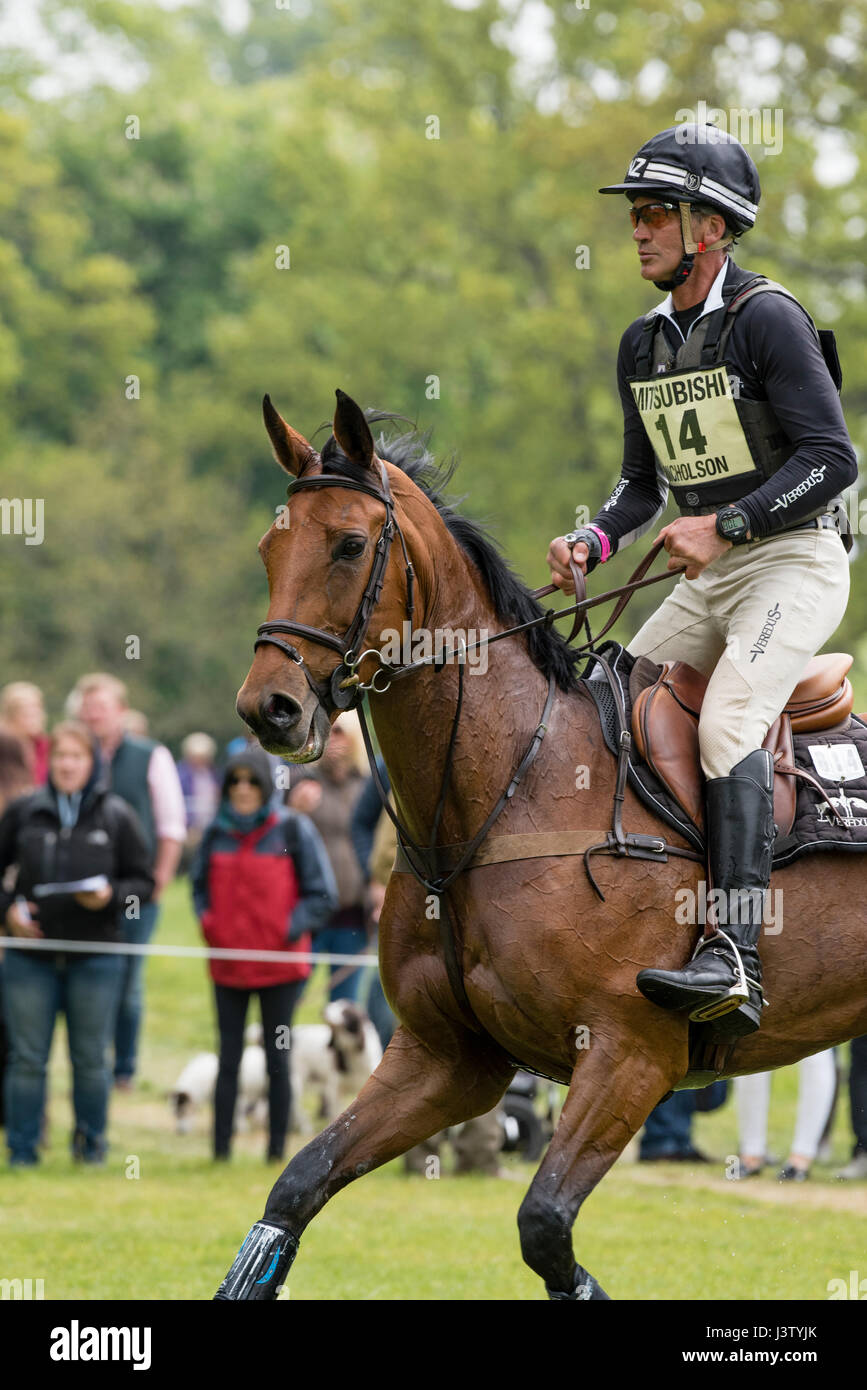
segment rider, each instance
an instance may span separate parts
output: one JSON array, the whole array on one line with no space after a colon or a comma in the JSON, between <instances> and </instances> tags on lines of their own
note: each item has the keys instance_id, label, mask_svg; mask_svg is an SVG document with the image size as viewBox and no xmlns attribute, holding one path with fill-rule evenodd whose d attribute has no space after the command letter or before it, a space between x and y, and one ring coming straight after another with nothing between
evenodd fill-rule
<instances>
[{"instance_id":1,"label":"rider","mask_svg":"<svg viewBox=\"0 0 867 1390\"><path fill-rule=\"evenodd\" d=\"M652 1002L700 1021L725 1016L717 1035L734 1038L759 1028L762 1001L758 942L774 844L772 755L760 746L811 658L835 631L845 611L849 584L841 490L854 482L858 469L838 398L839 369L831 335L818 335L810 317L788 291L736 265L730 247L755 221L761 188L755 164L737 140L714 127L683 124L655 135L633 157L623 182L599 190L627 195L642 278L668 293L660 306L630 324L620 342L617 376L624 416L624 454L620 480L590 525L551 542L547 558L555 584L572 593L569 552L585 574L649 530L661 515L671 487L681 515L658 532L669 554L668 569L686 565L685 574L627 648L635 656L688 662L709 678L698 731L705 778L709 878L731 906L717 910L714 934L701 940L683 970L641 970L637 987Z\"/></svg>"}]
</instances>

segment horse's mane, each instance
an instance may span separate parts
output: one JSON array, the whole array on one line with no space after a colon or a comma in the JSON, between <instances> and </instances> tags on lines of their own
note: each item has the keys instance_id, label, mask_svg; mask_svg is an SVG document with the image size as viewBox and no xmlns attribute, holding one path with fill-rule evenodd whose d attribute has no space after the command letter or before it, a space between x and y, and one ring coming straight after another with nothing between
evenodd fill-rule
<instances>
[{"instance_id":1,"label":"horse's mane","mask_svg":"<svg viewBox=\"0 0 867 1390\"><path fill-rule=\"evenodd\" d=\"M498 618L507 626L519 624L543 615L544 609L510 567L485 527L454 510L460 499L447 500L443 494L459 463L456 453L438 463L429 449L431 430L422 431L413 428L390 439L381 434L375 445L379 457L399 468L420 488L436 508L451 535L476 566L486 585ZM578 688L574 656L562 636L553 629L539 625L525 633L531 659L544 676L553 676L558 687L566 692ZM349 477L362 477L362 469L347 458L332 433L321 452L323 469ZM394 413L369 409L364 412L368 423L407 419Z\"/></svg>"}]
</instances>

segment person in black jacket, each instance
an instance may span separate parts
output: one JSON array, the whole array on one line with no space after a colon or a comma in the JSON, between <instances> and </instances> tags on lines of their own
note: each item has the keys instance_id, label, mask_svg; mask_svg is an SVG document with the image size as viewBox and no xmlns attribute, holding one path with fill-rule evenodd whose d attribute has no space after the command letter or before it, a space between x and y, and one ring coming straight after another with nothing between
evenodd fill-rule
<instances>
[{"instance_id":1,"label":"person in black jacket","mask_svg":"<svg viewBox=\"0 0 867 1390\"><path fill-rule=\"evenodd\" d=\"M133 809L101 785L98 754L89 732L81 725L64 721L51 735L49 780L45 787L11 802L0 820L0 882L11 864L18 867L14 891L0 892L0 921L13 936L77 941L118 942L120 914L137 912L154 889L146 843ZM110 1078L105 1052L113 1029L123 957L92 952L57 952L17 948L6 951L4 1003L10 1050L5 1093L7 1141L12 1165L35 1165L50 1049L56 1015L62 1009L66 1018L73 1077L74 1130L71 1149L76 1160L103 1163ZM69 885L92 879L87 889L77 891Z\"/></svg>"},{"instance_id":2,"label":"person in black jacket","mask_svg":"<svg viewBox=\"0 0 867 1390\"><path fill-rule=\"evenodd\" d=\"M623 462L619 482L590 524L552 541L548 555L555 585L573 592L570 558L585 575L638 538L658 521L671 490L681 514L657 533L681 579L628 645L629 654L656 662L685 661L708 679L698 730L701 764L706 780L705 816L709 878L717 892L714 932L699 939L692 957L681 970L641 969L636 986L651 1002L712 1026L714 1042L733 1041L759 1028L763 1002L759 943L774 846L773 757L762 741L812 658L834 632L845 611L849 590L847 544L852 545L841 493L857 478L857 462L837 394L842 378L832 334L819 332L806 310L786 288L734 263L731 245L755 224L760 196L759 173L743 145L722 130L689 122L656 134L634 155L623 181L601 188L601 194L625 195L641 277L669 293L661 304L628 327L621 340L617 377L624 418Z\"/></svg>"}]
</instances>

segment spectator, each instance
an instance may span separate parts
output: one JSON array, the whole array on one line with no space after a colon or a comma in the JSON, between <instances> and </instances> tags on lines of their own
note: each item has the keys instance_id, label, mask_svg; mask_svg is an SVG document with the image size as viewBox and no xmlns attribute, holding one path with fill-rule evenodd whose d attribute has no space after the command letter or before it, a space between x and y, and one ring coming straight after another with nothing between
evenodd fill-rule
<instances>
[{"instance_id":1,"label":"spectator","mask_svg":"<svg viewBox=\"0 0 867 1390\"><path fill-rule=\"evenodd\" d=\"M6 685L0 692L0 719L6 731L16 736L22 741L30 768L32 786L44 786L48 773L48 740L45 734L45 714L42 694L38 686L28 682L18 681Z\"/></svg>"},{"instance_id":2,"label":"spectator","mask_svg":"<svg viewBox=\"0 0 867 1390\"><path fill-rule=\"evenodd\" d=\"M836 1081L836 1067L834 1050L830 1049L805 1058L797 1064L799 1071L798 1101L795 1130L789 1158L777 1176L780 1181L804 1181L809 1175L811 1164L816 1155L834 1097ZM766 1156L767 1119L770 1097L771 1073L765 1072L736 1078L734 1083L740 1130L740 1153L739 1178L756 1176L768 1161Z\"/></svg>"},{"instance_id":3,"label":"spectator","mask_svg":"<svg viewBox=\"0 0 867 1390\"><path fill-rule=\"evenodd\" d=\"M639 1162L708 1162L708 1157L695 1147L692 1140L692 1124L696 1106L696 1093L692 1091L679 1091L656 1106L648 1116L640 1139Z\"/></svg>"},{"instance_id":4,"label":"spectator","mask_svg":"<svg viewBox=\"0 0 867 1390\"><path fill-rule=\"evenodd\" d=\"M14 936L117 942L119 921L129 897L145 902L153 888L148 852L137 818L127 804L100 784L98 752L87 729L70 721L57 725L50 739L50 771L47 785L10 803L0 820L0 876L14 863L18 869L15 891L0 891L0 919ZM73 1078L74 1129L71 1148L77 1161L104 1163L110 1075L105 1059L117 1005L123 958L115 954L42 952L17 949L5 952L5 1010L10 1049L5 1091L7 1141L12 1165L35 1165L45 1091L47 1065L57 1011L65 1013ZM104 877L105 884L86 891L40 893L40 887L73 883L91 877Z\"/></svg>"},{"instance_id":5,"label":"spectator","mask_svg":"<svg viewBox=\"0 0 867 1390\"><path fill-rule=\"evenodd\" d=\"M364 787L363 756L357 714L344 712L333 724L326 749L318 763L305 765L289 790L288 803L292 808L309 815L322 837L336 878L339 895L339 907L317 939L317 950L348 955L364 953L367 943L364 875L352 842L351 827L353 812ZM330 1000L343 998L358 1002L364 968L335 965L331 967Z\"/></svg>"},{"instance_id":6,"label":"spectator","mask_svg":"<svg viewBox=\"0 0 867 1390\"><path fill-rule=\"evenodd\" d=\"M378 948L378 924L387 886L393 867L396 849L396 830L390 817L384 809L374 779L370 776L357 802L351 824L351 835L366 881L366 906L372 930L369 950L376 952ZM396 1021L383 992L378 966L371 966L366 999L367 1012L377 1031L383 1050L387 1047L396 1026ZM377 765L384 787L390 787L384 761L379 757ZM393 810L393 798L388 797Z\"/></svg>"},{"instance_id":7,"label":"spectator","mask_svg":"<svg viewBox=\"0 0 867 1390\"><path fill-rule=\"evenodd\" d=\"M227 760L237 753L246 751L250 747L259 749L267 759L271 771L272 781L271 808L276 811L283 807L286 801L286 791L290 783L291 765L278 755L263 750L256 737L246 728L245 733L236 737L229 742L225 750L225 756Z\"/></svg>"},{"instance_id":8,"label":"spectator","mask_svg":"<svg viewBox=\"0 0 867 1390\"><path fill-rule=\"evenodd\" d=\"M852 1156L848 1164L836 1176L842 1180L867 1179L867 1035L852 1039L849 1081L849 1089L852 1127L855 1137L855 1144Z\"/></svg>"},{"instance_id":9,"label":"spectator","mask_svg":"<svg viewBox=\"0 0 867 1390\"><path fill-rule=\"evenodd\" d=\"M12 800L32 789L34 784L31 764L22 739L0 727L0 815ZM4 1125L4 1079L8 1055L8 1046L4 1018L3 995L3 953L0 949L0 1126ZM14 879L14 868L10 867L6 875L7 883L0 874L0 887L11 887Z\"/></svg>"},{"instance_id":10,"label":"spectator","mask_svg":"<svg viewBox=\"0 0 867 1390\"><path fill-rule=\"evenodd\" d=\"M270 808L271 772L263 750L251 748L232 757L226 767L218 816L205 832L191 873L194 906L210 946L257 950L285 950L286 963L213 959L208 963L214 986L219 1037L219 1069L215 1096L214 1155L218 1160L229 1157L249 995L256 991L260 1002L269 1084L269 1159L282 1159L291 1105L288 1048L292 1015L312 966L294 959L293 952L310 952L312 934L326 922L337 904L337 889L325 849L317 831L305 816L283 809L276 813Z\"/></svg>"},{"instance_id":11,"label":"spectator","mask_svg":"<svg viewBox=\"0 0 867 1390\"><path fill-rule=\"evenodd\" d=\"M123 919L124 940L146 945L156 929L161 895L176 872L187 831L183 797L174 761L168 749L152 740L129 734L124 727L128 706L125 684L109 674L98 673L80 678L71 698L80 718L97 739L112 791L130 804L139 817L149 849L155 886L152 898L137 919ZM123 957L123 971L115 1034L114 1080L119 1089L130 1090L136 1069L138 1042L143 1010L144 956Z\"/></svg>"},{"instance_id":12,"label":"spectator","mask_svg":"<svg viewBox=\"0 0 867 1390\"><path fill-rule=\"evenodd\" d=\"M0 814L9 802L28 791L32 790L35 784L32 764L25 745L21 737L0 726Z\"/></svg>"},{"instance_id":13,"label":"spectator","mask_svg":"<svg viewBox=\"0 0 867 1390\"><path fill-rule=\"evenodd\" d=\"M395 860L397 844L397 832L391 817L383 809L377 793L377 801L381 815L363 867L367 876L367 904L374 936L371 941L371 951L378 951L379 919ZM371 966L371 981L367 996L367 1011L382 1043L383 1052L388 1046L397 1023L383 991L378 966ZM353 840L357 847L365 842L363 830L353 821ZM356 817L367 798L366 790L358 802ZM395 798L389 793L389 805L395 810ZM372 776L367 790L375 785Z\"/></svg>"},{"instance_id":14,"label":"spectator","mask_svg":"<svg viewBox=\"0 0 867 1390\"><path fill-rule=\"evenodd\" d=\"M215 768L216 742L206 733L197 732L187 736L181 746L181 759L177 765L181 788L184 796L187 830L184 858L188 863L201 839L204 829L214 818L220 799L220 778Z\"/></svg>"},{"instance_id":15,"label":"spectator","mask_svg":"<svg viewBox=\"0 0 867 1390\"><path fill-rule=\"evenodd\" d=\"M146 715L141 711L127 708L124 722L124 728L127 733L144 738L149 737L149 721Z\"/></svg>"}]
</instances>

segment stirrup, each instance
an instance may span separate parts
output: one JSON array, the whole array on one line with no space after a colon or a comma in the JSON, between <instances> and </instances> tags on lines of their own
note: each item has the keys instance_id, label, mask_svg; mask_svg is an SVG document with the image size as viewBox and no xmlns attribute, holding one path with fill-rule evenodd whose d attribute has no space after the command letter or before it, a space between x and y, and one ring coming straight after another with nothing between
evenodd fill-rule
<instances>
[{"instance_id":1,"label":"stirrup","mask_svg":"<svg viewBox=\"0 0 867 1390\"><path fill-rule=\"evenodd\" d=\"M687 1015L690 1021L698 1023L708 1022L725 1016L751 1001L751 987L759 993L759 1007L768 1002L762 994L760 982L753 977L747 976L737 944L723 931L718 927L713 937L700 939L690 959L696 959L702 950L714 944L717 938L722 938L728 945L733 955L738 978L723 998L698 1005Z\"/></svg>"}]
</instances>

